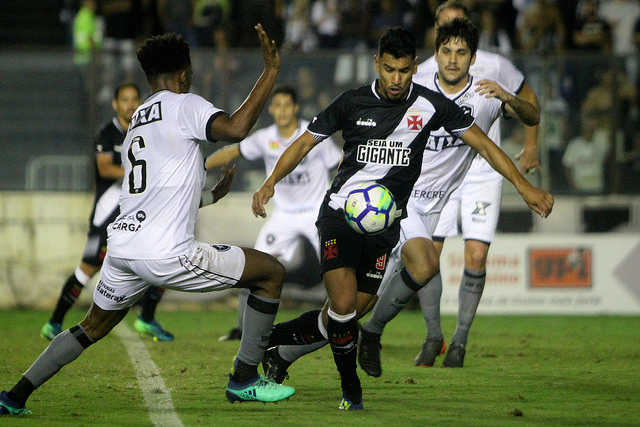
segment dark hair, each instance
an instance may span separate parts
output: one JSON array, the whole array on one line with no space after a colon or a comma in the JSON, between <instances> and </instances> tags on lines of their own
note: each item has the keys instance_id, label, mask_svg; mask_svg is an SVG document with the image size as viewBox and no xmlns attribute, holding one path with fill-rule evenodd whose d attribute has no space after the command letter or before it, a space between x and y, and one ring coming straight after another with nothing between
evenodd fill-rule
<instances>
[{"instance_id":1,"label":"dark hair","mask_svg":"<svg viewBox=\"0 0 640 427\"><path fill-rule=\"evenodd\" d=\"M121 91L126 88L130 88L134 89L137 93L137 94L139 98L141 93L139 87L136 83L130 82L124 82L119 84L118 84L114 90L113 97L114 100L117 100Z\"/></svg>"},{"instance_id":2,"label":"dark hair","mask_svg":"<svg viewBox=\"0 0 640 427\"><path fill-rule=\"evenodd\" d=\"M470 50L472 56L477 52L479 33L477 27L467 18L458 18L449 21L439 26L436 35L435 46L437 51L440 46L447 43L452 39L460 39L465 41Z\"/></svg>"},{"instance_id":3,"label":"dark hair","mask_svg":"<svg viewBox=\"0 0 640 427\"><path fill-rule=\"evenodd\" d=\"M382 57L384 53L388 53L396 58L403 58L409 55L413 60L416 56L416 41L414 35L408 30L400 26L395 26L386 30L379 40L378 51L378 57Z\"/></svg>"},{"instance_id":4,"label":"dark hair","mask_svg":"<svg viewBox=\"0 0 640 427\"><path fill-rule=\"evenodd\" d=\"M292 99L293 102L296 106L298 103L297 98L297 94L294 88L290 86L286 85L279 85L274 88L272 92L271 97L272 98L276 95L280 94L289 95Z\"/></svg>"},{"instance_id":5,"label":"dark hair","mask_svg":"<svg viewBox=\"0 0 640 427\"><path fill-rule=\"evenodd\" d=\"M177 35L173 33L167 33L146 39L137 51L137 57L145 74L147 79L152 78L165 73L172 73L186 69L191 65L189 50L189 44L185 41L181 35Z\"/></svg>"},{"instance_id":6,"label":"dark hair","mask_svg":"<svg viewBox=\"0 0 640 427\"><path fill-rule=\"evenodd\" d=\"M469 17L468 8L464 4L464 3L458 0L450 0L443 3L436 9L435 16L435 21L438 22L439 16L441 12L447 9L460 10L463 12L465 17Z\"/></svg>"}]
</instances>

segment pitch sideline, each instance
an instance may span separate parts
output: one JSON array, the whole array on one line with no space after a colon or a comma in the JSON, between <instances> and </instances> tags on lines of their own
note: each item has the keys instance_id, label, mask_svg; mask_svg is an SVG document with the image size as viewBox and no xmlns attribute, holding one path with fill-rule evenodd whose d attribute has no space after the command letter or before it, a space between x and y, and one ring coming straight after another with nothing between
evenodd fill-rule
<instances>
[{"instance_id":1,"label":"pitch sideline","mask_svg":"<svg viewBox=\"0 0 640 427\"><path fill-rule=\"evenodd\" d=\"M123 322L122 322L115 328L115 332L122 341L132 363L149 413L149 416L154 426L183 426L182 422L175 411L170 393L166 387L162 378L160 371L153 361L143 342L136 333Z\"/></svg>"}]
</instances>

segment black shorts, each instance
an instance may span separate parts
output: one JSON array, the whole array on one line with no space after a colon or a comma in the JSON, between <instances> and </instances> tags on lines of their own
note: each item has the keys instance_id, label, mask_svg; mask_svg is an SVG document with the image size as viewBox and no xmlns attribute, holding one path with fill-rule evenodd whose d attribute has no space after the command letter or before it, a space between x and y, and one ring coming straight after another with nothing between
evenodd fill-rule
<instances>
[{"instance_id":1,"label":"black shorts","mask_svg":"<svg viewBox=\"0 0 640 427\"><path fill-rule=\"evenodd\" d=\"M350 227L345 219L343 209L335 210L323 204L316 226L319 233L321 257L321 273L340 268L348 267L356 269L356 278L358 286L358 291L371 294L376 294L384 274L387 263L387 258L399 240L400 221L396 221L386 230L382 233L374 235L367 235L359 234Z\"/></svg>"},{"instance_id":2,"label":"black shorts","mask_svg":"<svg viewBox=\"0 0 640 427\"><path fill-rule=\"evenodd\" d=\"M107 249L107 239L108 235L107 231L108 227L119 215L119 209L116 209L104 222L98 226L93 224L93 213L90 219L90 228L87 236L87 240L82 258L82 261L92 266L101 267L103 264Z\"/></svg>"}]
</instances>

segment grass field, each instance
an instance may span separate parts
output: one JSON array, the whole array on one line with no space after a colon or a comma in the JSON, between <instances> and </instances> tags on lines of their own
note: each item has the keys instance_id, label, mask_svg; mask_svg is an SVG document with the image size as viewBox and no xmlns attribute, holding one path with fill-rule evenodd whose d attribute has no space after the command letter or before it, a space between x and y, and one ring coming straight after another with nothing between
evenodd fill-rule
<instances>
[{"instance_id":1,"label":"grass field","mask_svg":"<svg viewBox=\"0 0 640 427\"><path fill-rule=\"evenodd\" d=\"M218 342L217 338L234 325L235 311L226 308L218 310L187 312L160 312L159 319L177 337L173 343L156 343L145 337L143 343L159 371L146 375L163 380L175 410L174 418L165 418L166 409L153 410L155 425L251 426L333 426L391 426L462 425L467 426L540 425L640 426L640 322L638 317L479 316L472 329L464 369L441 369L441 356L435 368L417 368L412 365L424 334L423 320L417 311L405 311L389 324L383 337L383 376L373 379L360 370L364 391L364 412L342 413L337 410L340 393L338 376L328 347L304 358L290 368L290 379L284 383L296 386L296 393L290 400L273 404L249 403L230 405L223 394L228 372L238 346L237 342ZM154 426L121 334L112 334L91 348L33 394L27 406L34 414L28 417L0 418L2 426ZM10 388L47 344L37 333L49 314L41 311L0 311L0 389ZM452 316L442 319L445 336L450 337L456 323ZM66 327L80 320L85 312L74 310L68 315ZM299 313L281 310L278 320L286 320ZM123 322L130 328L136 316L132 311ZM151 391L161 395L161 389Z\"/></svg>"}]
</instances>

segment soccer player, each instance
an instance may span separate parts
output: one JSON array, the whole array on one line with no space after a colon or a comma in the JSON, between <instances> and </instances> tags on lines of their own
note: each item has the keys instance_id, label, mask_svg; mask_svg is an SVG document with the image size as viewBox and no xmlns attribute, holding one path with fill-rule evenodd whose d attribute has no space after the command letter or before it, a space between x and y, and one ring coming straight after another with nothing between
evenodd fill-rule
<instances>
[{"instance_id":1,"label":"soccer player","mask_svg":"<svg viewBox=\"0 0 640 427\"><path fill-rule=\"evenodd\" d=\"M453 194L442 210L439 222L433 235L433 240L438 256L442 253L445 238L458 235L458 215L460 215L464 245L464 268L458 294L458 312L457 325L443 363L446 367L463 367L468 334L481 298L485 284L487 255L497 227L501 198L502 176L492 169L483 158L477 156L461 185ZM440 300L442 292L442 278L440 272L419 293L420 306L427 328L427 335L415 360L416 366L432 366L437 356L444 353L446 347L440 324ZM478 49L475 60L470 69L470 75L482 74L483 78L495 81L507 91L527 101L538 110L538 100L532 89L527 83L522 73L505 57ZM524 149L517 155L521 173L531 172L540 167L537 153L538 127L525 125ZM468 17L468 11L461 1L449 0L438 7L436 14L436 28L452 19ZM439 72L435 56L419 65L414 82L425 85L434 73ZM486 133L499 146L501 141L500 117Z\"/></svg>"},{"instance_id":2,"label":"soccer player","mask_svg":"<svg viewBox=\"0 0 640 427\"><path fill-rule=\"evenodd\" d=\"M448 174L443 161L435 166L426 153L421 174L414 187L408 208L408 216L401 224L401 238L384 279L379 299L374 308L370 320L362 326L362 338L360 342L359 359L361 368L370 375L376 377L381 376L380 355L380 338L386 324L397 315L415 293L425 288L430 292L431 280L439 271L439 255L432 238L436 225L440 226L439 216L452 191L459 186L465 176L457 174L446 179L450 189L446 191L439 180ZM487 79L483 72L471 77L469 70L475 59L479 34L477 28L466 18L449 21L440 25L436 33L435 58L438 65L438 72L423 75L427 88L443 93L475 117L477 125L483 130L488 130L501 115L517 118L527 125L536 125L539 121L539 114L534 105L507 91L494 81ZM431 133L429 148L441 143L450 147L458 145L457 138L442 130ZM464 161L463 166L455 169L468 171L476 154L470 151ZM552 197L547 194L547 206L539 213L543 216L548 215L552 206ZM471 293L476 292L476 282L465 283L464 292ZM441 351L443 344L436 350Z\"/></svg>"},{"instance_id":3,"label":"soccer player","mask_svg":"<svg viewBox=\"0 0 640 427\"><path fill-rule=\"evenodd\" d=\"M442 156L453 160L444 163L451 174L437 168L434 172L443 188L447 188L451 175L465 175L459 159L472 158L472 148L487 157L491 164L512 181L530 207L540 213L551 208L548 193L531 186L520 174L510 160L475 124L472 116L443 95L412 83L412 78L417 70L416 45L414 36L405 28L395 27L387 30L379 40L378 54L374 58L378 77L372 84L342 93L328 107L312 120L306 131L282 155L260 189L254 195L252 208L255 215L266 217L264 206L273 195L275 184L289 173L320 142L340 129L344 139L343 160L321 207L317 222L322 252L321 270L328 295L328 303L322 312L308 312L274 330L270 344L317 344L328 339L341 380L342 395L339 410L363 410L362 390L356 367L356 351L359 334L357 320L374 298L385 270L388 255L399 240L400 221L396 220L388 229L377 235L359 234L348 225L344 217L343 206L349 192L363 182L376 181L387 187L395 197L400 218L404 218L413 185L420 174L424 154L433 160ZM441 139L437 145L428 145L430 132L442 128L465 141L451 146Z\"/></svg>"},{"instance_id":4,"label":"soccer player","mask_svg":"<svg viewBox=\"0 0 640 427\"><path fill-rule=\"evenodd\" d=\"M136 53L151 90L151 95L136 111L122 146L125 173L120 200L121 215L109 226L108 250L94 294L94 300L84 320L56 337L11 390L0 392L0 414L18 415L26 412L25 403L34 390L75 359L88 347L108 334L125 316L129 308L151 284L188 292L204 292L247 286L252 291L245 312L245 330L226 390L229 401L275 401L290 397L295 392L293 388L276 384L257 373L277 310L285 269L273 256L251 249L225 245L212 245L194 241L194 227L199 206L215 202L228 193L235 170L226 167L212 191L202 191L205 180L204 160L199 147L201 141L238 141L246 137L265 104L280 69L280 58L273 41L269 40L261 25L255 27L260 42L265 68L249 95L238 110L229 115L199 96L189 93L193 74L188 43L173 33L146 39Z\"/></svg>"},{"instance_id":5,"label":"soccer player","mask_svg":"<svg viewBox=\"0 0 640 427\"><path fill-rule=\"evenodd\" d=\"M50 341L62 331L62 323L66 314L77 300L84 287L100 269L106 254L107 240L107 226L119 216L119 206L118 201L124 175L121 159L121 147L134 112L140 104L140 92L138 86L132 83L122 83L116 87L111 105L116 115L101 130L95 142L96 153L95 158L95 195L93 209L89 221L90 227L81 263L65 282L55 308L48 322L41 328L40 335ZM140 300L141 314L134 323L134 329L140 333L152 336L155 341L171 341L175 338L155 320L155 311L164 293L164 289L153 286L148 289Z\"/></svg>"},{"instance_id":6,"label":"soccer player","mask_svg":"<svg viewBox=\"0 0 640 427\"><path fill-rule=\"evenodd\" d=\"M329 171L337 166L341 158L341 149L331 140L316 149L290 174L278 183L274 203L274 210L270 218L262 227L257 237L255 249L271 254L286 266L293 260L299 239L305 238L312 244L319 260L319 241L315 222L318 210L330 183ZM252 161L263 159L267 175L272 170L278 158L291 143L306 130L309 121L298 118L299 106L295 90L289 86L278 86L272 92L268 110L275 124L256 131L239 143L229 145L217 150L206 159L205 166L207 170L221 166L241 156ZM221 341L240 339L243 327L242 320L249 292L246 288L240 291L238 307L238 324L226 335L220 338Z\"/></svg>"}]
</instances>

